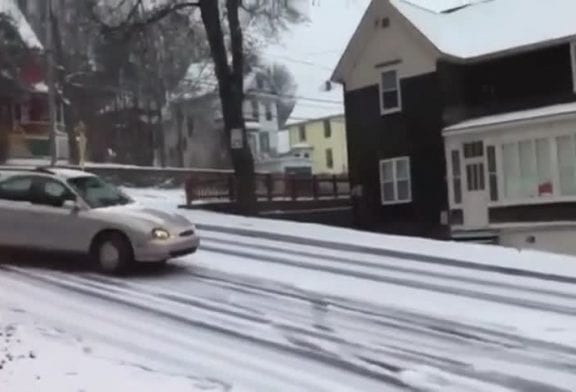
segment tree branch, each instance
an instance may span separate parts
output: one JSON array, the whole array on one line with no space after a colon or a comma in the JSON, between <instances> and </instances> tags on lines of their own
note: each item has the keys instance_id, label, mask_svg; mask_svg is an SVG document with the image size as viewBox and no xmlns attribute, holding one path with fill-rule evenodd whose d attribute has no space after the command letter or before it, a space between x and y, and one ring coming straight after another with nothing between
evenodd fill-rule
<instances>
[{"instance_id":1,"label":"tree branch","mask_svg":"<svg viewBox=\"0 0 576 392\"><path fill-rule=\"evenodd\" d=\"M143 4L142 0L137 0L131 9L126 19L117 25L110 25L101 20L98 20L99 22L107 33L113 33L121 31L129 34L130 33L137 30L141 30L160 21L173 13L186 8L199 7L202 0L179 3L173 3L167 6L161 7L155 10L141 20L137 20L136 16L138 13L138 8Z\"/></svg>"}]
</instances>

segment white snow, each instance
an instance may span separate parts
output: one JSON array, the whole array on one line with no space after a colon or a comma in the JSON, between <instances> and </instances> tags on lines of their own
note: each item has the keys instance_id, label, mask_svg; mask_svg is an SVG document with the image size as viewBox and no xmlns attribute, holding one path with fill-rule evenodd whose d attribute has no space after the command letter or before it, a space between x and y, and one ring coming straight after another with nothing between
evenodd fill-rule
<instances>
[{"instance_id":1,"label":"white snow","mask_svg":"<svg viewBox=\"0 0 576 392\"><path fill-rule=\"evenodd\" d=\"M430 367L423 366L403 371L400 378L404 383L423 392L513 392L515 391L511 389L504 388L478 381L472 381L468 378L460 377L454 374L449 374Z\"/></svg>"},{"instance_id":2,"label":"white snow","mask_svg":"<svg viewBox=\"0 0 576 392\"><path fill-rule=\"evenodd\" d=\"M576 277L576 257L550 253L488 245L429 240L428 239L379 234L316 224L308 224L277 220L229 215L201 210L180 210L181 213L189 217L194 223L258 231L265 233L274 233L316 240L363 246L368 248L406 252L418 255L425 255L458 260L472 263L522 269L535 272ZM127 192L137 200L154 208L172 210L177 206L183 204L185 197L183 190L127 189Z\"/></svg>"},{"instance_id":3,"label":"white snow","mask_svg":"<svg viewBox=\"0 0 576 392\"><path fill-rule=\"evenodd\" d=\"M18 6L15 0L2 0L0 3L0 14L3 14L10 18L24 43L31 49L42 49L43 47L35 33Z\"/></svg>"},{"instance_id":4,"label":"white snow","mask_svg":"<svg viewBox=\"0 0 576 392\"><path fill-rule=\"evenodd\" d=\"M444 54L464 59L470 59L518 48L539 44L550 41L568 39L576 35L576 26L573 15L576 14L576 2L572 0L496 0L477 3L450 13L440 13L431 11L403 0L389 0L425 37L426 37ZM411 0L420 3L432 4L432 0ZM440 10L447 0L443 0L433 11Z\"/></svg>"},{"instance_id":5,"label":"white snow","mask_svg":"<svg viewBox=\"0 0 576 392\"><path fill-rule=\"evenodd\" d=\"M155 392L162 390L181 392L205 391L205 389L188 378L163 374L119 360L113 360L99 357L94 354L89 342L83 341L58 329L39 324L23 314L4 307L0 307L0 391L21 392L50 391L67 392L90 391L130 391Z\"/></svg>"},{"instance_id":6,"label":"white snow","mask_svg":"<svg viewBox=\"0 0 576 392\"><path fill-rule=\"evenodd\" d=\"M464 121L446 128L444 130L445 133L473 128L485 127L495 125L531 120L546 117L558 116L572 114L576 113L576 103L568 103L564 104L553 105L532 109L482 117Z\"/></svg>"},{"instance_id":7,"label":"white snow","mask_svg":"<svg viewBox=\"0 0 576 392\"><path fill-rule=\"evenodd\" d=\"M47 93L48 91L48 87L46 83L44 82L40 82L38 83L37 83L32 86L32 90L35 92L43 93Z\"/></svg>"},{"instance_id":8,"label":"white snow","mask_svg":"<svg viewBox=\"0 0 576 392\"><path fill-rule=\"evenodd\" d=\"M406 2L430 11L437 13L442 13L449 12L456 9L467 6L472 5L479 2L488 1L493 1L491 0L403 0Z\"/></svg>"}]
</instances>

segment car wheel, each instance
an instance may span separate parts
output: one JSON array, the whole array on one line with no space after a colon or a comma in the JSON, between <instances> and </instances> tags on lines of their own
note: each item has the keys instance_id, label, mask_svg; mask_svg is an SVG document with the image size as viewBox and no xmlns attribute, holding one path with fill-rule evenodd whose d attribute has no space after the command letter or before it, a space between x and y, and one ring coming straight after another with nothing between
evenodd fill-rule
<instances>
[{"instance_id":1,"label":"car wheel","mask_svg":"<svg viewBox=\"0 0 576 392\"><path fill-rule=\"evenodd\" d=\"M93 256L100 271L109 274L121 274L127 272L134 262L134 259L132 247L128 239L123 235L119 233L109 233L102 236L98 241L95 247Z\"/></svg>"}]
</instances>

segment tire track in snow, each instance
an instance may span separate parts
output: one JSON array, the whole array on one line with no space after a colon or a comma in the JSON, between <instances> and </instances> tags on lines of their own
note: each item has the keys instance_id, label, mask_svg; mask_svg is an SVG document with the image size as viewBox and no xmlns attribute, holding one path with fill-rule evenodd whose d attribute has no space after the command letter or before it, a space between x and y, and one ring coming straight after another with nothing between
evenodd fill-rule
<instances>
[{"instance_id":1,"label":"tire track in snow","mask_svg":"<svg viewBox=\"0 0 576 392\"><path fill-rule=\"evenodd\" d=\"M90 285L86 281L79 283L73 279L73 276L58 276L53 274L39 273L15 267L0 266L0 269L23 277L30 280L40 282L76 293L120 304L194 328L198 328L230 337L242 340L267 349L279 350L287 354L307 360L313 360L336 369L378 381L384 384L401 388L407 387L399 381L397 375L382 371L375 367L371 369L333 356L303 348L279 343L263 336L259 337L246 333L236 328L227 328L221 324L211 323L185 315L181 312L176 312L153 305L148 301L138 301L133 299L127 299L128 290L121 290L113 285L99 287L94 284ZM139 295L144 293L133 290L133 294ZM196 307L190 303L185 306Z\"/></svg>"},{"instance_id":2,"label":"tire track in snow","mask_svg":"<svg viewBox=\"0 0 576 392\"><path fill-rule=\"evenodd\" d=\"M265 239L269 240L341 251L358 253L376 256L397 258L420 263L460 268L466 270L472 270L497 273L510 276L534 278L546 281L576 285L576 277L572 277L507 267L476 263L453 258L433 256L420 253L402 251L380 248L373 248L368 246L343 243L331 241L307 238L291 235L260 231L251 229L227 227L205 224L197 224L197 227L204 232L222 233L227 234L236 235L248 238Z\"/></svg>"},{"instance_id":3,"label":"tire track in snow","mask_svg":"<svg viewBox=\"0 0 576 392\"><path fill-rule=\"evenodd\" d=\"M329 334L306 330L288 325L275 324L280 329L289 342L295 345L324 354L330 357L334 355L333 350L323 348L327 343L346 346L348 350L353 350L352 357L363 362L364 366L381 368L387 371L393 371L398 375L415 367L432 366L443 371L444 375L455 374L465 375L467 379L494 385L507 384L528 386L540 392L549 391L557 391L559 390L534 381L528 381L520 377L511 374L495 373L491 374L470 370L467 364L458 362L452 359L437 356L416 349L412 350L397 345L386 345L369 350L364 346L351 344L340 338ZM141 284L136 285L115 279L91 275L78 278L89 281L93 280L116 287L126 288L130 290L142 291ZM180 293L169 297L176 299ZM542 362L532 361L542 366ZM433 330L428 333L434 335ZM148 292L149 290L145 288L143 290ZM399 365L393 365L396 361ZM384 362L382 358L387 358Z\"/></svg>"},{"instance_id":4,"label":"tire track in snow","mask_svg":"<svg viewBox=\"0 0 576 392\"><path fill-rule=\"evenodd\" d=\"M415 368L430 366L443 371L444 376L458 374L466 378L491 385L524 386L531 389L522 388L521 390L536 390L540 392L556 392L561 390L533 381L529 381L512 374L479 372L469 368L466 363L459 363L451 359L431 354L425 350L412 349L399 346L400 342L385 345L368 350L360 345L354 345L334 335L303 329L297 326L283 325L277 324L287 340L293 345L298 346L297 351L309 356L311 352L314 358L332 363L335 357L331 349L325 349L326 344L343 346L352 351L344 362L349 366L359 362L364 364L358 367L364 372L378 373L380 368L397 384L403 373ZM131 292L139 294L154 294L154 288L142 288L141 284L135 285L126 281L95 275L81 275L45 276L29 272L25 270L8 268L20 274L80 293L102 297L133 307L135 302L124 297ZM176 293L169 295L161 295L157 297L194 307L199 304L201 309L207 309L219 313L222 307L213 306L208 308L200 301L196 299L181 301L182 293ZM143 309L141 304L135 305L140 310L146 309L166 318L165 312L159 311L148 302ZM453 335L453 344L461 345L461 336ZM227 315L243 318L240 312L226 312ZM431 337L438 334L437 330L429 329L428 333ZM249 317L244 319L252 322L265 320ZM196 319L191 325L189 319L187 325L198 327ZM306 295L298 295L300 301ZM385 324L380 323L379 327L385 328ZM295 296L289 296L292 300ZM100 293L103 289L105 294ZM84 284L88 289L84 289Z\"/></svg>"},{"instance_id":5,"label":"tire track in snow","mask_svg":"<svg viewBox=\"0 0 576 392\"><path fill-rule=\"evenodd\" d=\"M212 253L238 257L304 269L328 273L380 283L390 284L398 286L430 291L492 302L563 315L576 316L576 307L565 306L547 302L543 302L499 295L468 289L451 287L443 285L408 279L385 276L381 275L382 269L371 267L374 272L361 272L353 269L355 261L350 260L349 269L335 266L315 264L307 261L302 261L276 255L255 253L249 250L229 249L212 245L207 245L205 240L202 247L203 251ZM455 282L459 282L458 278L450 278ZM244 245L247 249L250 245Z\"/></svg>"}]
</instances>

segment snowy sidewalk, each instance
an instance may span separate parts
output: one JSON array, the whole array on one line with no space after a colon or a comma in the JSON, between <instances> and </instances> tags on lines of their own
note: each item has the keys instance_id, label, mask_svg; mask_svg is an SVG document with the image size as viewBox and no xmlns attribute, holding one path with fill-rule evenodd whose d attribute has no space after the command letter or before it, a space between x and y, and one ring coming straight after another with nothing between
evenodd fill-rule
<instances>
[{"instance_id":1,"label":"snowy sidewalk","mask_svg":"<svg viewBox=\"0 0 576 392\"><path fill-rule=\"evenodd\" d=\"M40 391L75 392L125 391L156 392L162 390L178 392L205 391L207 386L188 378L160 374L144 367L98 357L96 349L80 339L53 328L39 325L20 312L0 307L0 392L35 392Z\"/></svg>"}]
</instances>

